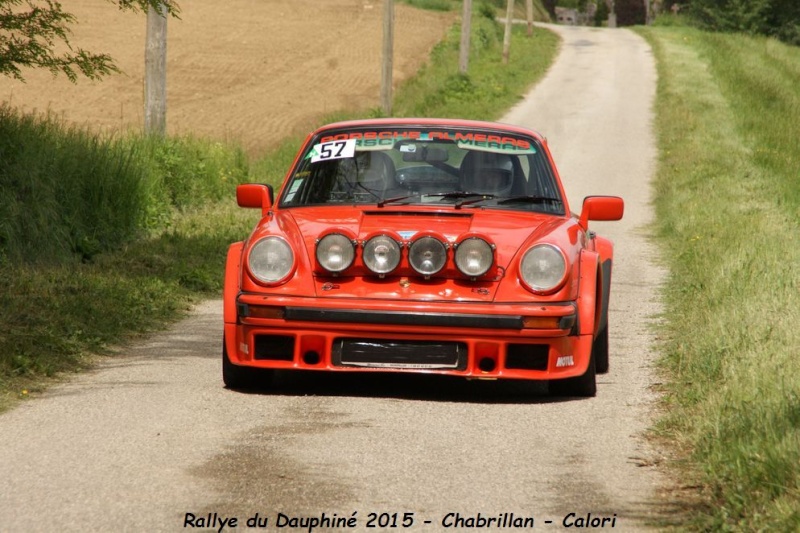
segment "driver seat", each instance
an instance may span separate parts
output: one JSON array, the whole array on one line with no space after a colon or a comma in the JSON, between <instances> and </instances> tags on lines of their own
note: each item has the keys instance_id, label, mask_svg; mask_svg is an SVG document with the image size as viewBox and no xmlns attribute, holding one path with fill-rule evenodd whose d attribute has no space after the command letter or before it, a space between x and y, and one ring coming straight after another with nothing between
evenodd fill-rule
<instances>
[{"instance_id":1,"label":"driver seat","mask_svg":"<svg viewBox=\"0 0 800 533\"><path fill-rule=\"evenodd\" d=\"M356 155L358 169L357 182L364 188L377 195L382 196L387 189L393 186L396 172L394 162L387 154L377 151L369 151Z\"/></svg>"},{"instance_id":2,"label":"driver seat","mask_svg":"<svg viewBox=\"0 0 800 533\"><path fill-rule=\"evenodd\" d=\"M460 167L460 184L461 190L481 194L490 194L496 196L508 196L513 188L515 179L514 164L513 158L506 154L500 154L492 152L470 151L465 156Z\"/></svg>"}]
</instances>

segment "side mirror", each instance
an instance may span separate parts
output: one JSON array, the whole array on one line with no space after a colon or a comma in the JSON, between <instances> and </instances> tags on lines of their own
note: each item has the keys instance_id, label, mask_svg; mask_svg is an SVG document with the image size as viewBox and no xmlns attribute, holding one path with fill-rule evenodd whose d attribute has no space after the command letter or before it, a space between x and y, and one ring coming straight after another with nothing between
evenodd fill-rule
<instances>
[{"instance_id":1,"label":"side mirror","mask_svg":"<svg viewBox=\"0 0 800 533\"><path fill-rule=\"evenodd\" d=\"M261 208L265 214L273 205L273 190L270 185L262 184L242 184L237 186L236 191L237 202L240 207L249 208Z\"/></svg>"},{"instance_id":2,"label":"side mirror","mask_svg":"<svg viewBox=\"0 0 800 533\"><path fill-rule=\"evenodd\" d=\"M614 221L619 220L623 217L624 207L624 203L622 198L614 196L588 196L584 200L579 220L580 226L587 230L589 220L602 221Z\"/></svg>"}]
</instances>

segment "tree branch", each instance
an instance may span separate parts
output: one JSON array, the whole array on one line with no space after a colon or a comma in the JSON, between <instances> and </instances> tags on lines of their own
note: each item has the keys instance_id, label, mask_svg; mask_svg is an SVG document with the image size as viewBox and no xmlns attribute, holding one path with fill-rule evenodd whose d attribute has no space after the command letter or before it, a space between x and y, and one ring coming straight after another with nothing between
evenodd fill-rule
<instances>
[{"instance_id":1,"label":"tree branch","mask_svg":"<svg viewBox=\"0 0 800 533\"><path fill-rule=\"evenodd\" d=\"M23 81L22 68L46 68L56 75L63 73L71 82L76 82L79 74L95 80L119 71L108 54L95 54L82 49L73 49L69 40L71 34L70 27L78 22L72 14L64 11L58 0L0 0L0 74ZM145 11L150 7L162 6L166 14L178 18L179 8L176 0L108 0L118 5L121 10ZM63 53L55 52L58 45L66 46L67 51Z\"/></svg>"}]
</instances>

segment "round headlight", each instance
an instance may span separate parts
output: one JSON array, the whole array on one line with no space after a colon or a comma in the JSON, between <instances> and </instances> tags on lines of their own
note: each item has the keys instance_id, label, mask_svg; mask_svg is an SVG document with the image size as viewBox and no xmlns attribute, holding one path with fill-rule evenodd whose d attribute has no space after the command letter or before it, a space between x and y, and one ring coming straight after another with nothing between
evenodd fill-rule
<instances>
[{"instance_id":1,"label":"round headlight","mask_svg":"<svg viewBox=\"0 0 800 533\"><path fill-rule=\"evenodd\" d=\"M294 263L293 250L283 238L275 236L270 236L260 240L250 248L248 259L249 270L256 279L263 283L278 283L291 273Z\"/></svg>"},{"instance_id":2,"label":"round headlight","mask_svg":"<svg viewBox=\"0 0 800 533\"><path fill-rule=\"evenodd\" d=\"M337 233L333 233L327 235L318 241L316 249L316 258L320 265L326 270L332 273L339 273L347 269L353 262L355 258L355 249L353 243L347 236Z\"/></svg>"},{"instance_id":3,"label":"round headlight","mask_svg":"<svg viewBox=\"0 0 800 533\"><path fill-rule=\"evenodd\" d=\"M424 236L414 241L409 248L409 261L413 269L420 274L427 277L437 273L444 267L447 259L447 250L445 244L434 237L428 236Z\"/></svg>"},{"instance_id":4,"label":"round headlight","mask_svg":"<svg viewBox=\"0 0 800 533\"><path fill-rule=\"evenodd\" d=\"M458 244L455 253L455 263L460 272L469 277L478 277L484 275L490 268L493 262L493 250L490 244L484 240L477 237L469 237Z\"/></svg>"},{"instance_id":5,"label":"round headlight","mask_svg":"<svg viewBox=\"0 0 800 533\"><path fill-rule=\"evenodd\" d=\"M520 274L523 281L533 290L539 292L548 292L554 290L563 282L566 271L566 261L564 255L557 247L547 244L541 244L533 247L526 252L520 264Z\"/></svg>"},{"instance_id":6,"label":"round headlight","mask_svg":"<svg viewBox=\"0 0 800 533\"><path fill-rule=\"evenodd\" d=\"M382 275L386 274L394 270L399 264L401 257L401 250L399 244L391 237L387 235L379 235L369 239L364 245L363 256L363 260L368 269L377 274Z\"/></svg>"}]
</instances>

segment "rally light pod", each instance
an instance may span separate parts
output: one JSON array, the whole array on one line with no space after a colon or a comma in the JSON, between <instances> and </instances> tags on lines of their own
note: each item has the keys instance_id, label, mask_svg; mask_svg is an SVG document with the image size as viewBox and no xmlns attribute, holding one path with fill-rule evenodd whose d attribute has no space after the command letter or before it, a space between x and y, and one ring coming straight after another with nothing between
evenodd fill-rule
<instances>
[{"instance_id":1,"label":"rally light pod","mask_svg":"<svg viewBox=\"0 0 800 533\"><path fill-rule=\"evenodd\" d=\"M345 271L354 263L356 255L356 239L347 231L337 229L324 233L317 239L315 254L318 266L326 272L335 276Z\"/></svg>"}]
</instances>

